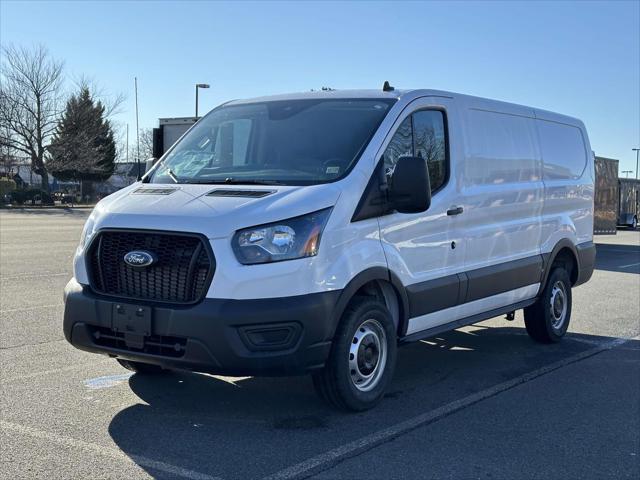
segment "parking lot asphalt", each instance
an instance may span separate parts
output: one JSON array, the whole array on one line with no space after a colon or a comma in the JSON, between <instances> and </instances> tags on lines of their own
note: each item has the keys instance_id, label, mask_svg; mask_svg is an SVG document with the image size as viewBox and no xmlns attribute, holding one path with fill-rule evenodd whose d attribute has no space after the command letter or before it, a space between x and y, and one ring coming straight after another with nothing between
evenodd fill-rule
<instances>
[{"instance_id":1,"label":"parking lot asphalt","mask_svg":"<svg viewBox=\"0 0 640 480\"><path fill-rule=\"evenodd\" d=\"M337 413L316 398L309 378L229 378L183 372L154 377L132 375L109 358L81 352L68 345L62 336L62 290L71 275L71 262L87 211L0 211L0 478L185 478L189 479L302 478L489 478L493 479L566 478L640 478L640 296L640 231L620 230L616 236L598 237L597 268L591 281L575 289L572 320L567 337L559 345L539 345L529 340L519 311L514 322L496 318L401 348L394 380L384 401L374 410L358 414Z\"/></svg>"}]
</instances>

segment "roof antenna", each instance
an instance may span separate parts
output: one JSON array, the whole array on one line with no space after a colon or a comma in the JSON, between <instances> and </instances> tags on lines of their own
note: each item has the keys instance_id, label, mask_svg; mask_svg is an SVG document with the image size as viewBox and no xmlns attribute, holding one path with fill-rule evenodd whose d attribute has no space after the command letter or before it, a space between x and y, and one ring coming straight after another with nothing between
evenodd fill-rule
<instances>
[{"instance_id":1,"label":"roof antenna","mask_svg":"<svg viewBox=\"0 0 640 480\"><path fill-rule=\"evenodd\" d=\"M383 85L383 91L386 92L394 91L394 87L389 84L389 81L385 81Z\"/></svg>"}]
</instances>

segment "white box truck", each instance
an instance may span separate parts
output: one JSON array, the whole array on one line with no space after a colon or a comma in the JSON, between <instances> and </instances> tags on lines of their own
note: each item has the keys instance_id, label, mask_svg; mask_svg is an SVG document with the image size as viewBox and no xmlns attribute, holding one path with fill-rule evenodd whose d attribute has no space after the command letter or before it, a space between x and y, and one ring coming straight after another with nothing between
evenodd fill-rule
<instances>
[{"instance_id":1,"label":"white box truck","mask_svg":"<svg viewBox=\"0 0 640 480\"><path fill-rule=\"evenodd\" d=\"M87 221L74 260L74 276L65 289L64 331L67 340L79 349L114 356L122 365L141 374L183 369L229 375L311 374L320 396L339 408L358 411L373 407L382 397L394 373L398 345L523 308L527 332L536 342L558 342L568 330L572 306L572 289L591 278L596 253L593 242L594 162L585 126L574 118L529 107L435 90L395 90L387 85L381 90L311 92L228 102L199 120L139 182L100 201Z\"/></svg>"}]
</instances>

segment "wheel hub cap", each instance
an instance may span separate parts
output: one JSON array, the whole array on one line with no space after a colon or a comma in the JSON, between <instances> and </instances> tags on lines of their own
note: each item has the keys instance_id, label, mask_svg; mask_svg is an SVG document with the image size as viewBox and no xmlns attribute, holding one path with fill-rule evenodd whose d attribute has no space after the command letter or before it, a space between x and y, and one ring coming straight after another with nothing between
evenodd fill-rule
<instances>
[{"instance_id":1,"label":"wheel hub cap","mask_svg":"<svg viewBox=\"0 0 640 480\"><path fill-rule=\"evenodd\" d=\"M374 388L378 383L382 375L386 363L387 353L386 334L383 327L377 320L370 319L363 322L356 330L354 334L349 352L349 367L352 383L359 391L368 391Z\"/></svg>"},{"instance_id":2,"label":"wheel hub cap","mask_svg":"<svg viewBox=\"0 0 640 480\"><path fill-rule=\"evenodd\" d=\"M565 322L567 310L567 299L565 286L562 282L558 281L553 286L551 293L550 304L551 322L553 328L557 330L561 328Z\"/></svg>"}]
</instances>

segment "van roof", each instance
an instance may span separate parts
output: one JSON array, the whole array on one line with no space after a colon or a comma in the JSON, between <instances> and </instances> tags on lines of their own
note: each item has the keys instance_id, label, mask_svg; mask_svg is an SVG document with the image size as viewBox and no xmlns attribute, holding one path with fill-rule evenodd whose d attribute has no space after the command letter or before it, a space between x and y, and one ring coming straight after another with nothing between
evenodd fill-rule
<instances>
[{"instance_id":1,"label":"van roof","mask_svg":"<svg viewBox=\"0 0 640 480\"><path fill-rule=\"evenodd\" d=\"M529 116L552 121L576 125L582 125L581 121L577 118L537 108L491 99L446 91L430 89L395 89L387 92L381 89L368 89L346 90L330 89L314 91L283 94L245 99L234 100L227 103L236 105L260 102L291 100L316 99L355 99L359 98L376 99L394 99L398 100L405 97L415 98L425 96L433 96L449 98L455 98L462 101L468 108L486 110L525 116Z\"/></svg>"},{"instance_id":2,"label":"van roof","mask_svg":"<svg viewBox=\"0 0 640 480\"><path fill-rule=\"evenodd\" d=\"M411 90L398 90L388 91L369 89L347 90L339 90L323 90L282 94L252 98L248 99L236 100L228 103L237 104L271 101L314 99L327 99L336 98L340 99L351 98L363 98L398 99Z\"/></svg>"}]
</instances>

